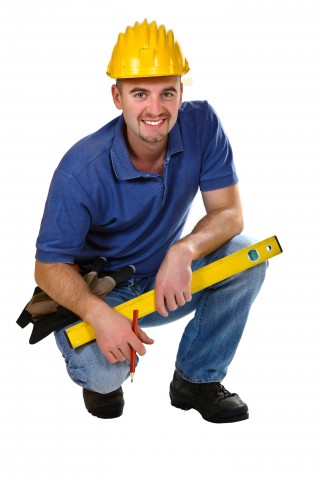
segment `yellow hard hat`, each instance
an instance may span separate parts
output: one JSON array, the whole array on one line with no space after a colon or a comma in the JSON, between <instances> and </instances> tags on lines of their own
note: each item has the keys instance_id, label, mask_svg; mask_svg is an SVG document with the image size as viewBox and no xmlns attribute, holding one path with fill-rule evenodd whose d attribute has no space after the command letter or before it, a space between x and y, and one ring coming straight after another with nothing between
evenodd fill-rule
<instances>
[{"instance_id":1,"label":"yellow hard hat","mask_svg":"<svg viewBox=\"0 0 320 480\"><path fill-rule=\"evenodd\" d=\"M155 21L148 23L146 19L141 23L136 22L133 27L127 26L125 33L120 33L116 44L113 50L111 58L106 72L109 77L117 79L147 77L185 75L189 70L189 65L187 59L185 58L179 45L175 40L172 30L167 31L164 25L157 26Z\"/></svg>"}]
</instances>

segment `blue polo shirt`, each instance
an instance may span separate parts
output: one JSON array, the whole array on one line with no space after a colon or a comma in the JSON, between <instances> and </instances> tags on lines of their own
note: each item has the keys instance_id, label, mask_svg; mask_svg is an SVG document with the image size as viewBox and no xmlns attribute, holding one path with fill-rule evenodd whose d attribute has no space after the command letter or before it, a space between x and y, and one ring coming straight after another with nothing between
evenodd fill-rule
<instances>
[{"instance_id":1,"label":"blue polo shirt","mask_svg":"<svg viewBox=\"0 0 320 480\"><path fill-rule=\"evenodd\" d=\"M229 141L213 108L205 101L184 102L179 110L178 119L170 133L163 175L142 172L136 169L130 159L124 136L124 120L122 114L99 130L76 143L64 156L53 175L36 245L36 259L48 263L76 263L89 267L97 256L107 257L106 271L114 271L128 264L135 264L137 276L147 276L156 273L168 249L180 237L192 202L198 190L206 191L224 188L238 182Z\"/></svg>"}]
</instances>

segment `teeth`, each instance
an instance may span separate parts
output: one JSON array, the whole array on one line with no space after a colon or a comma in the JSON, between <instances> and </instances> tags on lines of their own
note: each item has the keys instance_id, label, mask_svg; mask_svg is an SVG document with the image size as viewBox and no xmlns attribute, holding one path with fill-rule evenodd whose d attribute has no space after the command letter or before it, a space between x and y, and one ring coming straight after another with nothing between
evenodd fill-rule
<instances>
[{"instance_id":1,"label":"teeth","mask_svg":"<svg viewBox=\"0 0 320 480\"><path fill-rule=\"evenodd\" d=\"M158 125L163 122L161 121L163 120L155 121L149 121L145 120L144 122L149 125L156 126L154 125Z\"/></svg>"}]
</instances>

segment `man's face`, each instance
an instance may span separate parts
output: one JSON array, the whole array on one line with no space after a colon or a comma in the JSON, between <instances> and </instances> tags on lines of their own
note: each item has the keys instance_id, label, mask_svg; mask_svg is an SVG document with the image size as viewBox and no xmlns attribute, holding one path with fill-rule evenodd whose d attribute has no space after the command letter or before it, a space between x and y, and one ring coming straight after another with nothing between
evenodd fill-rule
<instances>
[{"instance_id":1,"label":"man's face","mask_svg":"<svg viewBox=\"0 0 320 480\"><path fill-rule=\"evenodd\" d=\"M118 109L122 109L127 128L127 136L129 143L135 145L139 141L156 144L166 142L169 133L176 122L178 114L178 110L181 105L182 99L182 84L179 76L168 76L166 77L160 77L129 79L120 80L118 87L113 85L112 90L112 94L115 105Z\"/></svg>"}]
</instances>

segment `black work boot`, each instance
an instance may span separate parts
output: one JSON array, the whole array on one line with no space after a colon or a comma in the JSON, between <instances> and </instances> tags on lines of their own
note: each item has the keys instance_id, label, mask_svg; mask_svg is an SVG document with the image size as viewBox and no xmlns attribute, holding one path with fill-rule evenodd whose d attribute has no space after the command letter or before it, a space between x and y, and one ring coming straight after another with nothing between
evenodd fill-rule
<instances>
[{"instance_id":1,"label":"black work boot","mask_svg":"<svg viewBox=\"0 0 320 480\"><path fill-rule=\"evenodd\" d=\"M170 387L170 392L171 404L176 407L184 410L188 410L192 408L198 411L206 421L217 423L229 423L244 420L249 417L247 405L243 402L237 394L228 392L221 384L216 382L208 383L192 383L185 380L175 371Z\"/></svg>"},{"instance_id":2,"label":"black work boot","mask_svg":"<svg viewBox=\"0 0 320 480\"><path fill-rule=\"evenodd\" d=\"M124 401L122 387L120 387L114 391L107 394L101 394L87 389L83 389L83 397L86 408L88 412L95 416L103 419L107 419L116 418L122 415L124 406Z\"/></svg>"}]
</instances>

